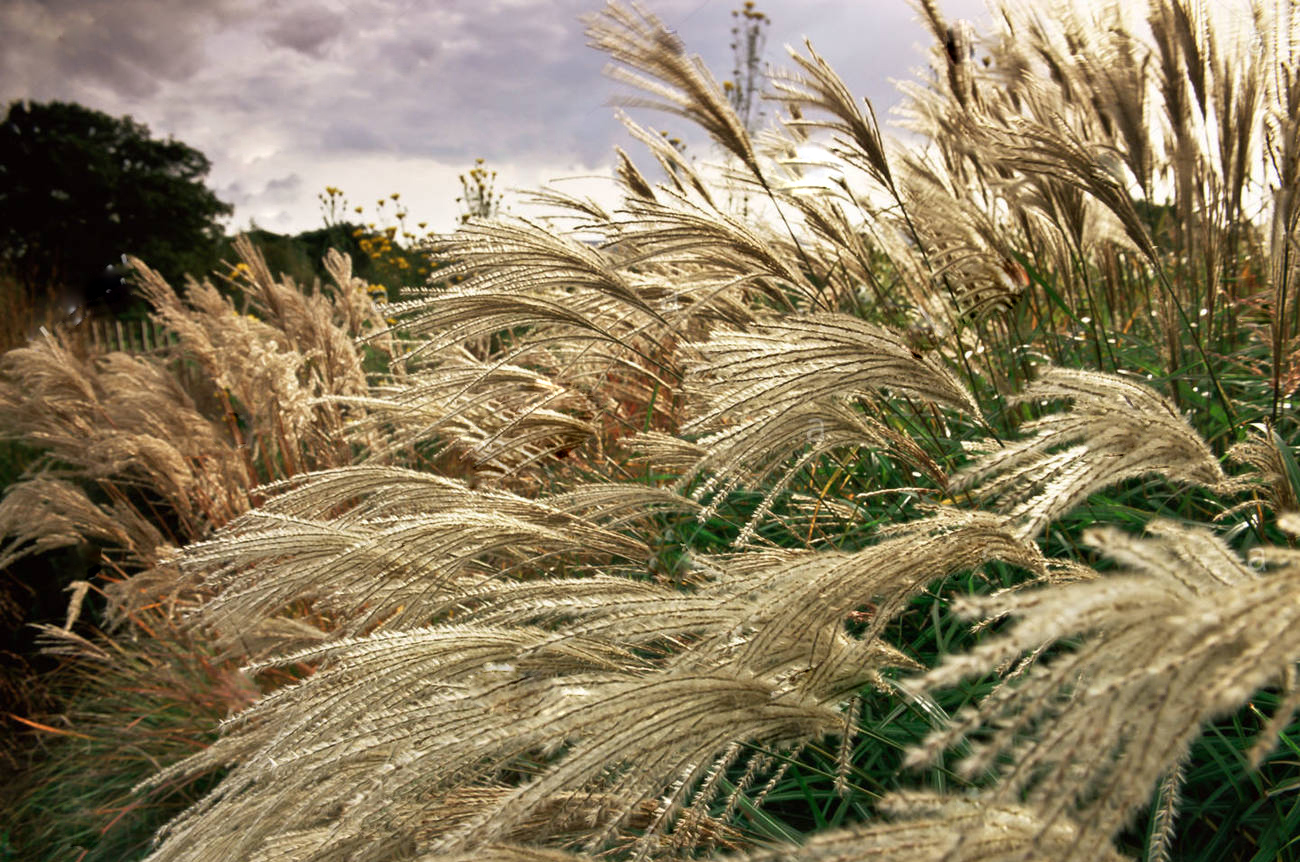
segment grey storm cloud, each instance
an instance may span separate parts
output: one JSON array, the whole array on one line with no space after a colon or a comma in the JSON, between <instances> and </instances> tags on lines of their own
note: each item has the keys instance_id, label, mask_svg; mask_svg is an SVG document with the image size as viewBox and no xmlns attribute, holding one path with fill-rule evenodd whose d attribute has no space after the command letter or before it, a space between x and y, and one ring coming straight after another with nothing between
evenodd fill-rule
<instances>
[{"instance_id":1,"label":"grey storm cloud","mask_svg":"<svg viewBox=\"0 0 1300 862\"><path fill-rule=\"evenodd\" d=\"M330 3L279 0L251 13L244 0L209 0L174 3L149 0L0 0L0 51L5 97L69 98L107 92L119 105L161 99L160 116L198 99L213 107L217 123L223 112L263 129L280 129L283 138L308 152L331 148L422 155L454 152L463 157L526 158L562 152L590 167L606 163L611 143L622 138L608 105L617 88L599 75L604 59L587 47L579 16L601 6L592 0L556 0L544 3L502 0L454 0L432 3L407 0L352 0ZM783 41L797 42L805 31L851 83L877 100L892 96L885 74L901 77L917 58L910 48L921 38L906 0L881 0L867 4L825 0L777 0L762 5L774 21L767 56L780 63ZM705 57L720 78L729 75L730 3L693 0L661 0L647 4ZM980 0L945 3L962 13ZM909 39L883 38L882 34L909 32Z\"/></svg>"},{"instance_id":2,"label":"grey storm cloud","mask_svg":"<svg viewBox=\"0 0 1300 862\"><path fill-rule=\"evenodd\" d=\"M376 130L370 122L358 118L352 119L343 118L329 124L323 129L319 139L322 149L329 151L369 152L387 148L384 136Z\"/></svg>"},{"instance_id":3,"label":"grey storm cloud","mask_svg":"<svg viewBox=\"0 0 1300 862\"><path fill-rule=\"evenodd\" d=\"M202 47L206 36L238 20L246 0L200 0L175 4L145 0L5 0L0 3L0 78L6 97L55 98L67 90L108 91L132 98L145 98L156 93L165 82L190 79L208 60Z\"/></svg>"},{"instance_id":4,"label":"grey storm cloud","mask_svg":"<svg viewBox=\"0 0 1300 862\"><path fill-rule=\"evenodd\" d=\"M393 5L376 3L350 12L366 37L356 45L349 68L331 71L338 83L329 113L347 115L349 124L383 129L383 144L400 154L458 151L462 156L529 157L575 147L569 131L594 101L598 107L601 60L585 47L578 16L590 3L565 0L548 4L458 3L410 5L397 15ZM592 165L605 154L605 140L598 145L571 154Z\"/></svg>"},{"instance_id":5,"label":"grey storm cloud","mask_svg":"<svg viewBox=\"0 0 1300 862\"><path fill-rule=\"evenodd\" d=\"M241 182L230 183L217 190L219 197L239 205L256 200L267 201L290 201L304 192L305 181L299 173L291 173L260 184L260 189L249 189Z\"/></svg>"},{"instance_id":6,"label":"grey storm cloud","mask_svg":"<svg viewBox=\"0 0 1300 862\"><path fill-rule=\"evenodd\" d=\"M286 176L274 179L268 182L265 188L266 193L289 193L296 192L301 189L303 185L303 181L300 175L294 173Z\"/></svg>"},{"instance_id":7,"label":"grey storm cloud","mask_svg":"<svg viewBox=\"0 0 1300 862\"><path fill-rule=\"evenodd\" d=\"M232 189L247 170L257 177L240 186L236 198L281 204L289 192L267 186L268 179L298 173L306 191L323 185L311 166L349 159L422 159L463 166L482 156L494 164L574 166L588 173L607 173L613 145L628 142L609 103L630 94L600 75L605 59L587 46L580 15L602 8L599 0L177 0L0 0L0 99L73 100L113 114L131 114L160 134L177 136L208 154L224 187ZM787 65L782 43L800 46L805 33L857 93L873 99L883 120L896 95L889 78L903 78L924 59L913 47L927 41L907 0L768 0L759 4L772 21L766 55L775 65ZM689 50L701 54L720 80L731 75L731 0L645 0L643 4L681 34ZM640 114L637 119L686 137L692 151L708 159L708 143L673 116ZM949 16L982 17L983 0L939 0Z\"/></svg>"},{"instance_id":8,"label":"grey storm cloud","mask_svg":"<svg viewBox=\"0 0 1300 862\"><path fill-rule=\"evenodd\" d=\"M265 35L273 43L310 56L321 57L345 31L345 20L343 16L330 10L310 7L301 7L285 10L276 16L273 24L265 29Z\"/></svg>"}]
</instances>

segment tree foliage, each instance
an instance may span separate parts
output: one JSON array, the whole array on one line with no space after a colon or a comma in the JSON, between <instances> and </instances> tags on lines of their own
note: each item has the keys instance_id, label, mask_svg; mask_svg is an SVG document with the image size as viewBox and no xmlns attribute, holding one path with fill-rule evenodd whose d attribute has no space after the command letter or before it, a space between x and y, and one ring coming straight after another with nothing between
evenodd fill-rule
<instances>
[{"instance_id":1,"label":"tree foliage","mask_svg":"<svg viewBox=\"0 0 1300 862\"><path fill-rule=\"evenodd\" d=\"M155 140L147 127L128 117L116 117L73 103L12 102L0 130L0 261L28 296L63 289L79 290L125 253L140 257L171 278L188 271L200 272L213 265L221 232L219 219L233 210L204 185L211 163L201 152L175 139Z\"/></svg>"}]
</instances>

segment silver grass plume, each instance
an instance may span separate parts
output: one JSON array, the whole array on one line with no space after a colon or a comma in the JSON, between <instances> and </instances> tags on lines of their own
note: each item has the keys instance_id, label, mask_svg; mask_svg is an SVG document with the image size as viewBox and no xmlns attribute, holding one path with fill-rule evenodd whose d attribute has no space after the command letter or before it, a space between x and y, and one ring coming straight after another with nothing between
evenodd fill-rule
<instances>
[{"instance_id":1,"label":"silver grass plume","mask_svg":"<svg viewBox=\"0 0 1300 862\"><path fill-rule=\"evenodd\" d=\"M719 330L706 342L693 345L700 358L689 367L688 388L704 407L685 429L707 427L719 417L737 411L752 413L767 410L789 410L810 399L886 393L916 398L978 418L981 410L966 388L945 365L914 350L899 334L841 313L787 317L754 325L745 330Z\"/></svg>"},{"instance_id":2,"label":"silver grass plume","mask_svg":"<svg viewBox=\"0 0 1300 862\"><path fill-rule=\"evenodd\" d=\"M666 508L691 509L693 504L669 492L641 486L601 487L585 493L582 488L558 497L554 505L544 499L535 501L502 491L470 491L462 483L396 467L373 466L305 477L306 483L235 521L215 540L191 544L177 560L185 573L215 595L196 612L194 622L218 631L222 644L230 645L295 602L309 601L338 619L340 633L362 633L382 624L389 629L422 624L450 610L464 590L488 582L524 575L543 560L569 557L573 561L644 560L649 553L645 542L624 532L630 517L647 517ZM340 500L355 500L356 510L340 509Z\"/></svg>"},{"instance_id":3,"label":"silver grass plume","mask_svg":"<svg viewBox=\"0 0 1300 862\"><path fill-rule=\"evenodd\" d=\"M528 837L536 841L568 822L570 810L583 808L595 793L610 800L586 834L614 831L671 787L691 788L702 773L691 765L739 739L780 746L795 738L824 735L839 725L837 713L757 680L671 670L632 672L641 662L626 651L590 638L557 639L541 629L448 626L373 636L286 656L283 661L328 662L308 680L270 696L245 714L220 742L179 769L238 761L221 788L175 824L153 860L241 858L294 823L293 830L324 827L314 853L296 858L388 858L418 833L444 849L475 847L487 835L507 836L542 810L559 814ZM492 805L445 833L436 799L454 800L458 788L480 786L523 758L545 766L537 779L511 789ZM349 801L337 808L302 808L304 794ZM382 716L372 706L383 702Z\"/></svg>"},{"instance_id":4,"label":"silver grass plume","mask_svg":"<svg viewBox=\"0 0 1300 862\"><path fill-rule=\"evenodd\" d=\"M956 492L969 490L977 500L990 504L1016 522L1023 535L1036 536L1050 521L1080 504L1092 493L1127 479L1155 473L1182 484L1218 489L1226 487L1226 477L1210 449L1169 401L1148 387L1129 378L1111 374L1051 367L1009 403L1013 405L1070 401L1069 411L1049 414L1022 426L1031 436L990 451L952 477L950 488Z\"/></svg>"},{"instance_id":5,"label":"silver grass plume","mask_svg":"<svg viewBox=\"0 0 1300 862\"><path fill-rule=\"evenodd\" d=\"M915 397L925 404L946 406L975 417L981 415L973 398L945 365L916 351L896 333L847 315L822 314L788 317L738 330L716 329L708 341L689 346L696 359L688 365L683 387L698 411L682 428L682 433L698 437L692 445L701 453L677 483L681 489L706 471L711 475L692 493L695 498L714 497L698 517L707 519L741 482L780 474L738 539L743 544L801 468L826 452L866 446L879 449L928 474L940 487L946 483L944 473L922 449L870 415L851 406L853 402L871 405L888 394ZM661 438L643 436L633 443L647 444L651 460L681 445L665 446ZM680 454L671 456L685 466Z\"/></svg>"},{"instance_id":6,"label":"silver grass plume","mask_svg":"<svg viewBox=\"0 0 1300 862\"><path fill-rule=\"evenodd\" d=\"M819 294L801 270L798 258L769 230L742 221L710 206L696 203L679 194L664 189L654 200L628 200L621 211L627 217L619 223L619 240L627 242L637 251L630 264L646 260L669 263L681 261L708 271L716 280L751 286L754 291L770 294L780 305L792 305L791 291L807 304L819 302Z\"/></svg>"},{"instance_id":7,"label":"silver grass plume","mask_svg":"<svg viewBox=\"0 0 1300 862\"><path fill-rule=\"evenodd\" d=\"M884 628L905 608L907 601L931 583L952 574L974 569L995 558L1041 574L1046 563L1036 549L1014 536L996 516L970 514L940 509L929 518L899 526L891 537L857 552L770 551L738 554L719 564L728 577L699 590L703 596L725 595L747 606L735 616L743 622L736 628L718 635L717 649L697 649L683 656L683 661L699 662L698 654L724 656L739 669L783 679L823 701L836 701L868 681L880 682L873 671L861 676L873 663L859 660L864 651L878 649ZM871 618L860 638L849 638L841 624L866 599L874 604Z\"/></svg>"},{"instance_id":8,"label":"silver grass plume","mask_svg":"<svg viewBox=\"0 0 1300 862\"><path fill-rule=\"evenodd\" d=\"M1054 862L1078 843L1078 829L1063 819L1046 826L1032 806L978 798L914 791L894 792L880 800L883 821L818 832L803 842L717 857L720 862L950 862L956 858L970 862ZM513 845L494 845L466 854L429 853L418 856L416 862L469 862L481 859L490 862L596 862L597 856ZM1120 862L1128 858L1110 848L1102 848L1099 862Z\"/></svg>"},{"instance_id":9,"label":"silver grass plume","mask_svg":"<svg viewBox=\"0 0 1300 862\"><path fill-rule=\"evenodd\" d=\"M643 453L653 465L680 473L674 487L682 491L700 476L708 476L692 493L693 499L713 498L700 512L701 519L711 516L733 491L742 486L766 488L764 498L743 527L734 544L743 546L753 537L755 529L802 468L828 453L843 451L852 459L865 448L889 454L915 470L924 472L939 488L946 485L946 475L928 454L909 437L840 400L826 396L788 409L769 408L729 423L711 423L720 429L689 442L657 433L641 434L629 441L630 447Z\"/></svg>"},{"instance_id":10,"label":"silver grass plume","mask_svg":"<svg viewBox=\"0 0 1300 862\"><path fill-rule=\"evenodd\" d=\"M1291 449L1277 431L1270 425L1261 423L1248 429L1246 438L1232 447L1227 454L1229 461L1251 467L1254 475L1233 478L1241 483L1242 489L1253 491L1266 500L1275 515L1300 510L1300 472ZM1255 500L1247 500L1228 510L1232 512L1258 505Z\"/></svg>"},{"instance_id":11,"label":"silver grass plume","mask_svg":"<svg viewBox=\"0 0 1300 862\"><path fill-rule=\"evenodd\" d=\"M1155 782L1177 767L1204 722L1234 710L1261 687L1281 683L1287 686L1277 713L1269 721L1252 757L1257 762L1297 707L1293 666L1300 655L1300 609L1292 599L1300 583L1294 552L1262 552L1280 565L1262 574L1243 564L1221 541L1205 530L1156 520L1149 525L1150 539L1139 539L1109 527L1087 532L1087 542L1122 565L1122 570L1082 583L958 600L956 608L968 617L1010 616L1016 621L1007 631L963 654L951 656L914 683L925 690L953 684L969 675L983 673L1066 638L1082 637L1080 644L1050 659L1040 659L1017 679L1007 681L976 706L956 715L950 728L937 732L909 756L910 763L924 763L964 737L971 750L960 766L967 776L992 771L1001 779L989 796L1003 802L1021 801L1037 810L1045 831L1061 820L1078 824L1078 839L1057 858L1064 860L1098 859L1108 852L1109 839L1149 797Z\"/></svg>"},{"instance_id":12,"label":"silver grass plume","mask_svg":"<svg viewBox=\"0 0 1300 862\"><path fill-rule=\"evenodd\" d=\"M659 134L635 122L620 110L617 115L620 121L631 137L645 146L660 167L667 181L675 192L684 197L697 196L702 202L711 207L717 206L710 185L687 159L672 144L665 135ZM622 149L617 149L620 159L618 174L632 193L631 199L658 200L656 188L665 187L661 184L653 188Z\"/></svg>"},{"instance_id":13,"label":"silver grass plume","mask_svg":"<svg viewBox=\"0 0 1300 862\"><path fill-rule=\"evenodd\" d=\"M775 553L704 562L711 580L692 595L661 585L609 577L509 579L481 578L444 603L444 622L335 640L260 662L249 669L303 663L319 668L308 679L267 696L231 722L219 742L155 780L228 763L234 768L218 789L170 827L153 861L242 857L271 846L305 859L385 859L401 849L460 852L518 837L527 823L531 841L557 839L581 822L580 839L589 850L620 842L640 858L659 854L661 842L710 840L709 806L722 790L717 778L750 744L779 752L845 729L839 704L861 684L880 681L880 669L912 663L879 637L913 594L937 578L997 557L1038 571L1042 558L991 519L961 514L956 520L936 519L855 554ZM467 489L414 473L397 476L377 468L338 471L317 479L337 495L359 494L368 519L401 504L392 488L406 482L414 493L451 502ZM551 522L564 522L564 513L604 514L617 524L642 515L643 498L605 487L535 502L496 493L497 509L545 509ZM458 795L494 787L524 757L537 777L486 795L482 809L466 817ZM312 497L311 481L272 500L286 516L311 517L331 500ZM848 636L843 622L862 602L875 599L877 611L863 638ZM339 800L325 810L305 802L308 797Z\"/></svg>"},{"instance_id":14,"label":"silver grass plume","mask_svg":"<svg viewBox=\"0 0 1300 862\"><path fill-rule=\"evenodd\" d=\"M747 853L725 858L737 862L927 862L1055 862L1064 858L1080 841L1080 830L1066 819L1047 823L1033 806L1010 801L913 791L892 793L881 800L880 807L887 820L816 834L800 846ZM1095 848L1097 862L1118 862L1128 858L1104 845Z\"/></svg>"},{"instance_id":15,"label":"silver grass plume","mask_svg":"<svg viewBox=\"0 0 1300 862\"><path fill-rule=\"evenodd\" d=\"M527 200L530 205L546 208L547 212L541 217L547 224L562 219L577 219L579 228L589 227L611 221L611 215L601 204L588 196L581 196L548 186L527 192Z\"/></svg>"},{"instance_id":16,"label":"silver grass plume","mask_svg":"<svg viewBox=\"0 0 1300 862\"><path fill-rule=\"evenodd\" d=\"M717 82L698 57L688 56L681 40L664 26L657 17L639 7L610 2L602 11L586 17L587 35L591 46L607 54L617 65L606 71L612 77L648 93L651 98L626 99L629 106L651 107L681 116L698 124L723 148L734 155L756 175L761 174L748 134Z\"/></svg>"},{"instance_id":17,"label":"silver grass plume","mask_svg":"<svg viewBox=\"0 0 1300 862\"><path fill-rule=\"evenodd\" d=\"M440 240L436 251L457 262L439 272L439 277L463 282L449 287L411 291L410 298L391 305L406 331L426 337L415 355L437 352L520 327L546 327L564 333L569 339L587 337L621 344L658 316L596 250L528 222L475 222Z\"/></svg>"},{"instance_id":18,"label":"silver grass plume","mask_svg":"<svg viewBox=\"0 0 1300 862\"><path fill-rule=\"evenodd\" d=\"M444 238L434 251L453 261L437 273L440 278L463 282L463 291L508 295L527 295L535 291L553 295L556 285L563 285L581 295L588 293L607 296L652 318L657 315L599 251L579 241L561 236L525 220L508 221L471 222L452 235ZM404 321L407 326L420 326L423 318L418 314L408 314Z\"/></svg>"},{"instance_id":19,"label":"silver grass plume","mask_svg":"<svg viewBox=\"0 0 1300 862\"><path fill-rule=\"evenodd\" d=\"M416 862L596 862L600 857L557 850L538 849L524 845L498 844L479 848L469 853L434 853L424 854L417 858Z\"/></svg>"},{"instance_id":20,"label":"silver grass plume","mask_svg":"<svg viewBox=\"0 0 1300 862\"><path fill-rule=\"evenodd\" d=\"M831 151L847 163L865 171L885 189L893 188L894 182L883 140L873 111L868 103L865 110L841 79L824 59L813 50L810 42L805 42L806 58L790 48L790 56L803 72L798 75L784 75L773 80L775 98L797 108L800 116L785 120L784 124L805 134L810 129L826 129L832 133ZM830 119L809 119L802 115L809 109L828 115Z\"/></svg>"}]
</instances>

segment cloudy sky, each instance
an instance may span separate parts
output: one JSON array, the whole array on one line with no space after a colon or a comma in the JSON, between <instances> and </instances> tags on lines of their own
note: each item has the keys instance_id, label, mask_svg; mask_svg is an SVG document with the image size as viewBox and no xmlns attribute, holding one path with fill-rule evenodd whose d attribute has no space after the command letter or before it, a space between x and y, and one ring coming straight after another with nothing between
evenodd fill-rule
<instances>
[{"instance_id":1,"label":"cloudy sky","mask_svg":"<svg viewBox=\"0 0 1300 862\"><path fill-rule=\"evenodd\" d=\"M562 177L608 177L613 145L628 143L610 105L621 89L601 74L605 59L587 46L579 15L600 8L602 0L73 0L0 0L0 99L72 100L114 115L129 114L159 136L174 136L204 152L213 164L209 185L236 208L231 228L256 225L285 233L322 225L317 195L327 186L339 187L373 219L375 200L399 191L413 218L445 231L455 224L460 175L481 157L498 173L498 186L530 188ZM907 0L768 0L757 5L772 18L766 57L780 64L786 43L798 45L806 35L859 95L871 98L882 115L896 99L891 79L907 78L923 61L924 35ZM702 55L721 80L729 75L732 0L647 0L643 5L680 33L690 49ZM940 0L951 18L984 19L983 0ZM572 180L558 187L598 195L597 180ZM678 131L682 125L667 116L643 115L644 122ZM700 141L690 151L708 159L708 145Z\"/></svg>"}]
</instances>

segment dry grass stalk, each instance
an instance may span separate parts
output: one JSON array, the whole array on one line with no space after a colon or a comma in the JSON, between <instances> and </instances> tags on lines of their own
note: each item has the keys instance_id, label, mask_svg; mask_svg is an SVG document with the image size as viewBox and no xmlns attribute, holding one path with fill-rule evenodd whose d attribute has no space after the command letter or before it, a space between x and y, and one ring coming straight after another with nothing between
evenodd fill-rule
<instances>
[{"instance_id":1,"label":"dry grass stalk","mask_svg":"<svg viewBox=\"0 0 1300 862\"><path fill-rule=\"evenodd\" d=\"M713 581L693 596L668 588L608 577L511 583L480 578L457 599L439 598L430 579L393 565L376 572L424 591L402 599L442 603L451 621L422 627L434 604L408 617L398 610L376 634L310 647L255 666L306 662L322 666L310 679L265 698L239 718L213 747L168 774L235 763L221 790L175 824L155 859L202 859L246 853L281 834L283 823L303 825L300 796L308 786L329 797L360 785L374 788L314 818L326 857L391 855L418 828L441 851L467 850L510 835L544 811L552 813L529 837L564 831L570 817L593 818L581 839L589 849L630 840L637 856L656 855L659 836L677 824L703 841L699 828L720 788L709 780L751 743L779 750L844 728L836 704L861 684L879 679L879 668L909 664L908 658L879 640L885 626L915 592L942 575L997 557L1038 569L1042 560L990 519L918 530L855 554L750 555L707 563ZM522 760L535 762L536 779L517 784L469 819L435 836L419 825L439 819L431 799L493 780ZM568 506L609 512L637 507L630 489L618 496L607 490L565 498ZM867 595L877 598L877 617L861 639L846 636L842 623ZM352 576L357 567L317 567L310 579L319 593ZM636 841L625 831L647 804L654 810L644 836ZM239 532L213 543L207 554L238 552ZM464 490L412 474L432 494L461 494ZM530 549L533 561L547 552L535 536L510 536ZM596 794L603 800L599 814L573 812ZM267 547L282 557L293 549L274 535ZM524 510L539 505L498 495L501 504ZM301 488L291 493L291 511L308 502ZM352 471L339 471L322 481L352 482ZM371 591L372 607L387 607L383 594ZM558 508L547 507L551 521L565 521ZM586 532L581 541L590 547L597 534Z\"/></svg>"},{"instance_id":2,"label":"dry grass stalk","mask_svg":"<svg viewBox=\"0 0 1300 862\"><path fill-rule=\"evenodd\" d=\"M1180 763L1202 723L1236 708L1257 689L1286 679L1300 647L1289 595L1294 595L1300 570L1290 558L1277 570L1260 575L1245 565L1208 532L1155 521L1150 528L1155 538L1142 541L1110 528L1093 530L1088 541L1126 566L1124 572L1083 583L961 601L958 607L971 616L1010 615L1018 620L1012 629L963 655L954 656L919 680L925 688L946 685L1061 639L1087 634L1079 646L1033 666L1021 679L1008 683L912 754L918 763L966 736L972 750L961 766L968 775L992 770L1000 776L993 799L1024 802L1036 808L1046 829L1060 818L1078 824L1078 838L1058 859L1100 859L1108 840L1148 799L1155 782ZM1270 748L1297 704L1287 697L1259 743ZM988 728L987 735L971 739L980 727Z\"/></svg>"},{"instance_id":3,"label":"dry grass stalk","mask_svg":"<svg viewBox=\"0 0 1300 862\"><path fill-rule=\"evenodd\" d=\"M615 4L589 19L589 35L658 106L702 125L770 198L783 230L726 212L728 195L656 133L628 123L666 172L657 185L620 153L627 205L612 214L581 198L546 198L606 240L597 247L538 221L473 222L437 246L454 263L396 309L402 322L381 333L353 298L332 305L278 283L250 256L249 296L295 347L267 348L262 324L225 319L213 294L192 286L187 303L151 287L191 352L237 387L276 391L279 422L261 450L299 458L256 508L180 552L176 565L211 597L191 616L192 629L258 658L249 671L303 665L316 671L229 720L220 742L156 779L229 766L224 782L165 831L151 859L688 859L740 838L726 829L741 802L759 809L804 747L839 735L838 786L845 787L859 695L866 687L934 689L1015 666L999 687L912 754L919 764L966 740L966 772L989 782L977 796L894 793L880 807L888 818L734 859L1116 859L1111 840L1163 779L1168 823L1180 764L1200 725L1274 683L1284 696L1251 757L1261 758L1298 702L1295 552L1266 548L1275 570L1257 573L1207 530L1153 521L1150 540L1102 529L1088 539L1124 571L1100 574L1075 561L1046 559L1035 542L1047 525L1101 490L1149 474L1224 494L1240 489L1173 401L1121 374L1107 331L1158 340L1169 373L1189 374L1182 347L1189 338L1205 364L1240 263L1282 311L1293 307L1294 160L1256 169L1261 151L1294 156L1294 82L1264 80L1295 34L1261 12L1247 38L1216 41L1198 6L1150 0L1139 28L1086 28L1083 16L1003 12L1001 37L982 41L923 2L920 9L936 40L934 81L913 93L913 123L935 140L927 154L891 155L874 120L811 46L777 88L792 117L756 149L705 69L653 15ZM886 637L911 600L936 581L996 560L1037 577L1035 585L957 603L972 618L1015 621L909 684L891 676L918 663ZM950 497L926 517L861 538L862 507L830 490L877 455ZM708 524L738 490L762 490L729 556L691 556L663 528L692 516ZM1016 411L1068 400L948 478L954 435L987 432L985 395ZM387 378L368 386L348 369L347 335L404 348ZM1054 337L1067 318L1095 371L1051 367L1028 385L1024 346L1075 359ZM630 451L678 474L671 490L589 477L637 478L619 456ZM1244 199L1260 182L1277 181L1268 236L1251 237ZM1285 454L1270 437L1235 450L1265 477L1288 475ZM259 378L222 365L224 345L262 343ZM776 520L802 528L792 547L757 549ZM649 559L661 545L684 553L672 579L654 576ZM88 400L84 373L46 381L61 397ZM107 527L67 500L58 529ZM857 499L917 494L893 473ZM807 154L819 146L834 177L815 188ZM1154 218L1165 170L1173 190L1169 224ZM827 549L813 534L830 522L852 550ZM1266 60L1235 62L1255 36L1269 44ZM331 357L316 374L305 373L307 354ZM315 433L337 448L313 461ZM1277 362L1287 321L1270 332Z\"/></svg>"},{"instance_id":4,"label":"dry grass stalk","mask_svg":"<svg viewBox=\"0 0 1300 862\"><path fill-rule=\"evenodd\" d=\"M952 478L951 487L958 491L970 489L977 499L1009 515L1025 536L1037 536L1050 521L1085 501L1089 494L1122 481L1154 473L1183 484L1227 491L1227 479L1212 452L1171 403L1149 388L1126 377L1050 367L1011 404L1042 404L1067 399L1073 404L1068 412L1049 414L1023 426L1034 435L991 451Z\"/></svg>"}]
</instances>

